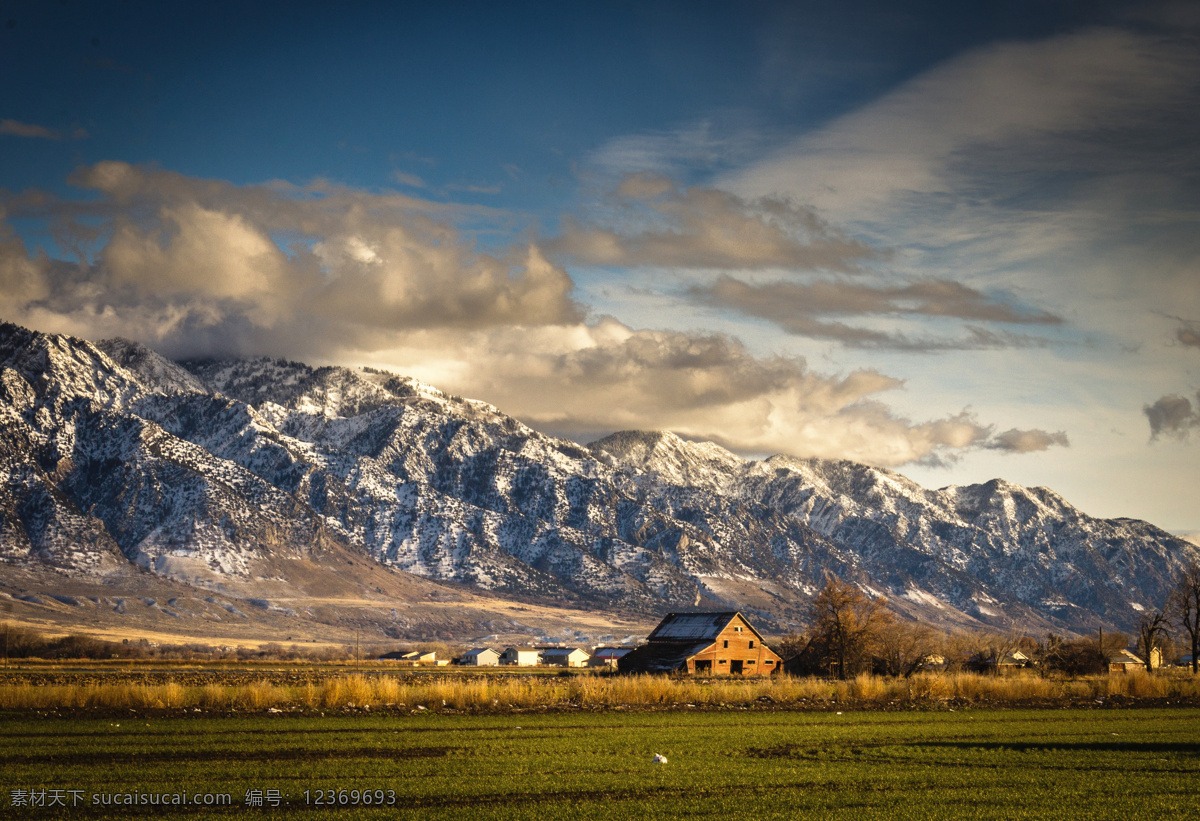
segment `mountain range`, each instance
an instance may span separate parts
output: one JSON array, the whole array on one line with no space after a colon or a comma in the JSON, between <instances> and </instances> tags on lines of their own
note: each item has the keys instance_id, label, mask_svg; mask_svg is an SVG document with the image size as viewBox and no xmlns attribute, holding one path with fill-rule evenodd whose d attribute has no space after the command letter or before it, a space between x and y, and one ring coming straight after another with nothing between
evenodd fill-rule
<instances>
[{"instance_id":1,"label":"mountain range","mask_svg":"<svg viewBox=\"0 0 1200 821\"><path fill-rule=\"evenodd\" d=\"M1140 520L1090 518L1047 487L1024 488L1001 480L929 490L892 471L846 461L779 457L748 461L710 442L687 441L669 432L621 431L585 446L540 433L485 402L452 396L410 378L369 368L319 367L269 358L172 361L142 345L119 339L92 342L0 324L0 591L31 612L45 607L47 616L78 606L106 612L125 587L168 592L135 598L168 618L255 619L273 633L299 633L333 599L387 615L362 622L370 630L413 635L431 608L443 615L442 636L505 633L514 605L653 622L655 614L684 609L742 609L779 631L800 625L807 603L829 573L887 599L893 611L937 625L1042 633L1134 628L1143 613L1161 607L1183 565L1200 561L1199 547ZM490 612L487 618L454 617L439 601ZM107 596L64 593L106 584ZM164 607L158 599L167 595L191 606Z\"/></svg>"}]
</instances>

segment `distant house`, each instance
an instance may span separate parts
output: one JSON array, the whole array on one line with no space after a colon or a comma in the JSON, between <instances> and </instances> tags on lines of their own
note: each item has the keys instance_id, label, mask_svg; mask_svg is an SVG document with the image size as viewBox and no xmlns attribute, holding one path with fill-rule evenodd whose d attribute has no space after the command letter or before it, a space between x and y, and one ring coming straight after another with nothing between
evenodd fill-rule
<instances>
[{"instance_id":1,"label":"distant house","mask_svg":"<svg viewBox=\"0 0 1200 821\"><path fill-rule=\"evenodd\" d=\"M436 653L432 651L414 651L402 652L396 651L378 657L382 660L390 660L414 666L419 665L438 665L439 663L436 658Z\"/></svg>"},{"instance_id":2,"label":"distant house","mask_svg":"<svg viewBox=\"0 0 1200 821\"><path fill-rule=\"evenodd\" d=\"M548 666L569 667L583 667L587 665L590 655L582 649L567 647L563 648L546 648L541 651L541 663Z\"/></svg>"},{"instance_id":3,"label":"distant house","mask_svg":"<svg viewBox=\"0 0 1200 821\"><path fill-rule=\"evenodd\" d=\"M500 665L521 666L538 666L540 652L537 648L531 647L521 647L511 646L506 648L499 658Z\"/></svg>"},{"instance_id":4,"label":"distant house","mask_svg":"<svg viewBox=\"0 0 1200 821\"><path fill-rule=\"evenodd\" d=\"M1007 653L996 661L996 668L1003 670L1008 670L1032 667L1036 665L1034 661L1030 656L1019 650Z\"/></svg>"},{"instance_id":5,"label":"distant house","mask_svg":"<svg viewBox=\"0 0 1200 821\"><path fill-rule=\"evenodd\" d=\"M594 667L607 667L615 669L620 658L632 651L633 647L596 647L589 660L589 666Z\"/></svg>"},{"instance_id":6,"label":"distant house","mask_svg":"<svg viewBox=\"0 0 1200 821\"><path fill-rule=\"evenodd\" d=\"M465 653L460 657L459 664L473 666L497 666L500 662L501 654L490 648L473 648Z\"/></svg>"},{"instance_id":7,"label":"distant house","mask_svg":"<svg viewBox=\"0 0 1200 821\"><path fill-rule=\"evenodd\" d=\"M620 672L762 675L772 674L780 669L781 658L766 646L761 635L738 611L668 614L648 637L647 642L619 658L617 664Z\"/></svg>"},{"instance_id":8,"label":"distant house","mask_svg":"<svg viewBox=\"0 0 1200 821\"><path fill-rule=\"evenodd\" d=\"M1110 672L1131 672L1146 668L1145 661L1127 648L1109 657L1108 668ZM1156 669L1162 666L1162 654L1158 648L1153 648L1151 655L1151 669Z\"/></svg>"}]
</instances>

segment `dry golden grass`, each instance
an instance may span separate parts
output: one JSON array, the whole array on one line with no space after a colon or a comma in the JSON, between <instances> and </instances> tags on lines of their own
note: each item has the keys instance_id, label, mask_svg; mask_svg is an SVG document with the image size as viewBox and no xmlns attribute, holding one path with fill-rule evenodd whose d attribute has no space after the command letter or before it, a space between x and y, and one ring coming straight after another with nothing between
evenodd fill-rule
<instances>
[{"instance_id":1,"label":"dry golden grass","mask_svg":"<svg viewBox=\"0 0 1200 821\"><path fill-rule=\"evenodd\" d=\"M299 685L277 685L264 680L237 686L130 683L46 684L15 683L0 686L0 710L89 709L182 709L263 711L269 709L419 708L485 712L540 708L582 708L746 705L758 702L787 706L830 704L855 706L928 705L951 700L962 703L1021 705L1078 702L1117 696L1139 699L1177 698L1200 701L1200 677L1168 670L1151 675L1144 672L1120 673L1076 679L1043 678L1036 675L991 676L968 673L921 673L906 679L864 675L848 681L788 677L695 679L652 676L575 675L566 677L521 675L452 676L414 680L385 675L351 674Z\"/></svg>"}]
</instances>

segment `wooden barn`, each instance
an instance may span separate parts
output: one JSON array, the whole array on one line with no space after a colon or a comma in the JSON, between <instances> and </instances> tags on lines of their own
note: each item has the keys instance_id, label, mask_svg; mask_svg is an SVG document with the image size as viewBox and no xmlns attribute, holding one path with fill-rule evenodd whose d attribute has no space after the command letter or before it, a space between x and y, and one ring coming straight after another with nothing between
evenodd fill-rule
<instances>
[{"instance_id":1,"label":"wooden barn","mask_svg":"<svg viewBox=\"0 0 1200 821\"><path fill-rule=\"evenodd\" d=\"M761 635L738 611L727 612L669 613L648 637L647 642L618 659L617 666L621 672L751 675L770 675L780 669L781 658L765 644Z\"/></svg>"}]
</instances>

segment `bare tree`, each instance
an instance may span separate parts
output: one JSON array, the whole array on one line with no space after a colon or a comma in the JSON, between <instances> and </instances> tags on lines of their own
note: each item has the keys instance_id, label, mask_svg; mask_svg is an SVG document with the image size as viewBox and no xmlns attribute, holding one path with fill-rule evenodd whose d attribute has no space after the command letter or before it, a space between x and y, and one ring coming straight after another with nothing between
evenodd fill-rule
<instances>
[{"instance_id":1,"label":"bare tree","mask_svg":"<svg viewBox=\"0 0 1200 821\"><path fill-rule=\"evenodd\" d=\"M880 629L876 644L876 660L877 670L888 675L908 677L919 670L933 657L937 655L938 645L938 637L929 626L917 623L897 623Z\"/></svg>"},{"instance_id":2,"label":"bare tree","mask_svg":"<svg viewBox=\"0 0 1200 821\"><path fill-rule=\"evenodd\" d=\"M1176 623L1180 626L1190 639L1191 666L1193 674L1200 672L1200 607L1200 564L1193 563L1184 570L1169 600L1169 606L1175 618Z\"/></svg>"},{"instance_id":3,"label":"bare tree","mask_svg":"<svg viewBox=\"0 0 1200 821\"><path fill-rule=\"evenodd\" d=\"M798 634L793 631L780 639L774 644L772 649L776 651L785 662L798 656L805 652L811 643L811 638L803 634Z\"/></svg>"},{"instance_id":4,"label":"bare tree","mask_svg":"<svg viewBox=\"0 0 1200 821\"><path fill-rule=\"evenodd\" d=\"M1058 636L1050 634L1043 643L1039 645L1038 654L1043 665L1049 670L1075 675L1099 674L1107 671L1110 658L1117 654L1129 644L1129 636L1121 632L1100 632L1081 639L1065 640Z\"/></svg>"},{"instance_id":5,"label":"bare tree","mask_svg":"<svg viewBox=\"0 0 1200 821\"><path fill-rule=\"evenodd\" d=\"M967 669L977 672L997 672L1002 662L1019 650L1028 650L1027 656L1032 657L1035 653L1036 642L1018 633L974 632L962 634L956 644L963 664Z\"/></svg>"},{"instance_id":6,"label":"bare tree","mask_svg":"<svg viewBox=\"0 0 1200 821\"><path fill-rule=\"evenodd\" d=\"M836 669L837 678L845 679L849 673L857 672L869 656L882 629L892 624L893 619L883 598L870 598L858 588L828 575L825 586L812 601L808 611L812 622L810 630L814 643L823 647L832 673Z\"/></svg>"},{"instance_id":7,"label":"bare tree","mask_svg":"<svg viewBox=\"0 0 1200 821\"><path fill-rule=\"evenodd\" d=\"M1148 672L1154 670L1154 661L1153 656L1156 651L1161 655L1168 628L1168 618L1165 611L1157 611L1146 615L1141 620L1137 645L1139 652L1143 654L1144 663Z\"/></svg>"}]
</instances>

